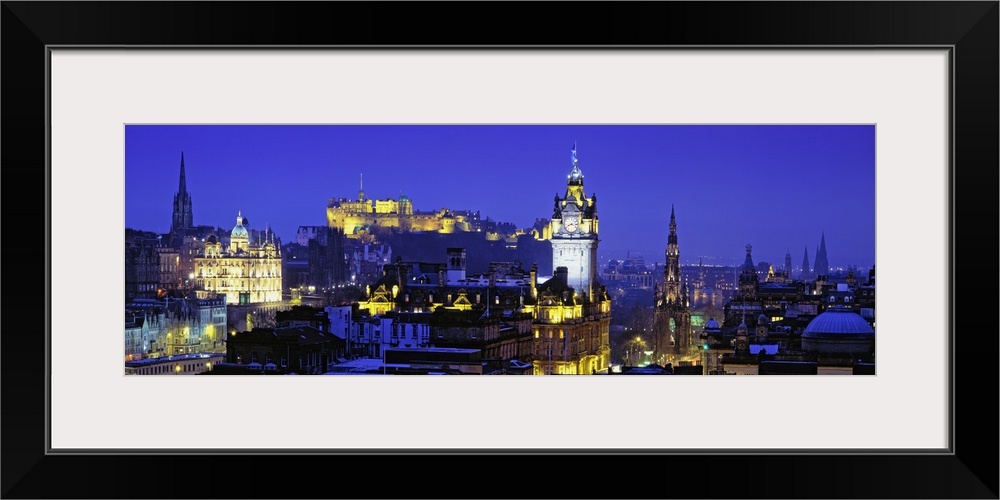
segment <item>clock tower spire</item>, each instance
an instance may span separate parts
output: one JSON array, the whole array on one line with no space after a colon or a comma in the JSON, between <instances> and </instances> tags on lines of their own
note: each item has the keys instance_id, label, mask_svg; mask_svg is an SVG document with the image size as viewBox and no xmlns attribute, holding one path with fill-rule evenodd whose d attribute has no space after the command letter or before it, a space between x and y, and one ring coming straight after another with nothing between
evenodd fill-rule
<instances>
[{"instance_id":1,"label":"clock tower spire","mask_svg":"<svg viewBox=\"0 0 1000 500\"><path fill-rule=\"evenodd\" d=\"M555 199L553 217L550 223L553 258L553 270L566 266L568 286L572 287L576 296L592 297L596 283L598 230L598 219L596 211L596 195L587 196L583 186L584 176L579 166L575 142L571 151L571 169L568 175L565 197L561 198L557 195Z\"/></svg>"}]
</instances>

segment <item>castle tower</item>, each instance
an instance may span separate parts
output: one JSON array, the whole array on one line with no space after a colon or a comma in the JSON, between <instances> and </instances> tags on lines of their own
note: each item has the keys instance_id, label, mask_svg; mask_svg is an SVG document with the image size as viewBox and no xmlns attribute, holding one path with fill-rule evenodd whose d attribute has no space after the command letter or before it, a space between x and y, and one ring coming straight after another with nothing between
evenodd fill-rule
<instances>
[{"instance_id":1,"label":"castle tower","mask_svg":"<svg viewBox=\"0 0 1000 500\"><path fill-rule=\"evenodd\" d=\"M686 283L682 286L679 258L679 251L675 211L672 204L667 245L665 253L665 262L663 290L654 294L654 361L661 364L671 362L675 357L687 355L694 344L691 334L691 319L689 298Z\"/></svg>"},{"instance_id":2,"label":"castle tower","mask_svg":"<svg viewBox=\"0 0 1000 500\"><path fill-rule=\"evenodd\" d=\"M171 231L183 236L187 231L193 227L192 199L186 189L186 180L184 156L183 151L181 157L179 181L179 187L177 192L174 197L173 204Z\"/></svg>"},{"instance_id":3,"label":"castle tower","mask_svg":"<svg viewBox=\"0 0 1000 500\"><path fill-rule=\"evenodd\" d=\"M556 194L553 217L550 223L552 237L551 242L553 255L552 268L567 267L567 286L574 288L574 294L579 297L592 297L596 281L598 233L598 219L596 211L596 196L587 197L583 184L584 177L578 163L575 143L571 153L572 168L567 177L566 195L561 198Z\"/></svg>"}]
</instances>

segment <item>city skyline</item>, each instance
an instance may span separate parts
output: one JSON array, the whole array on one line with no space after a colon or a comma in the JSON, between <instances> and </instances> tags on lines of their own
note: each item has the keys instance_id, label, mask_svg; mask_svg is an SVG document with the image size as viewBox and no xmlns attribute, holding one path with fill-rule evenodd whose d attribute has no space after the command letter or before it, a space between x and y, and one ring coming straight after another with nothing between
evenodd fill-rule
<instances>
[{"instance_id":1,"label":"city skyline","mask_svg":"<svg viewBox=\"0 0 1000 500\"><path fill-rule=\"evenodd\" d=\"M825 235L831 267L874 265L875 253L875 126L869 125L221 125L127 125L125 140L125 227L162 233L170 231L170 206L176 192L182 151L195 224L230 227L240 211L256 230L269 226L285 243L293 241L297 227L326 225L325 210L329 198L357 199L362 174L367 199L410 197L416 210L429 211L444 208L480 211L482 216L528 229L537 218L550 218L553 193L562 197L571 163L570 150L576 145L585 191L600 199L601 259L640 253L649 265L660 261L666 244L671 206L676 210L681 261L689 265L702 256L718 258L705 263L736 264L743 261L745 244L752 244L754 261L768 261L782 267L786 250L798 268L805 248L812 263L821 237Z\"/></svg>"}]
</instances>

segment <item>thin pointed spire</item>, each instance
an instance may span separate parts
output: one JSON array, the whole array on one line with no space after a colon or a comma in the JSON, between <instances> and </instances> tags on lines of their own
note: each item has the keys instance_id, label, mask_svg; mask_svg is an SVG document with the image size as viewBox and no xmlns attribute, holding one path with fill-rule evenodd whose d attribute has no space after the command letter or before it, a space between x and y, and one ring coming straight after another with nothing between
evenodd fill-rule
<instances>
[{"instance_id":1,"label":"thin pointed spire","mask_svg":"<svg viewBox=\"0 0 1000 500\"><path fill-rule=\"evenodd\" d=\"M171 227L171 231L180 234L185 234L193 225L192 203L190 194L186 191L186 173L184 153L182 150L179 174L179 179L178 190L173 199L173 207Z\"/></svg>"},{"instance_id":2,"label":"thin pointed spire","mask_svg":"<svg viewBox=\"0 0 1000 500\"><path fill-rule=\"evenodd\" d=\"M182 150L181 157L179 183L178 193L186 193L186 182L185 167L184 154Z\"/></svg>"},{"instance_id":3,"label":"thin pointed spire","mask_svg":"<svg viewBox=\"0 0 1000 500\"><path fill-rule=\"evenodd\" d=\"M567 177L571 180L583 180L583 175L578 165L577 150L577 145L575 141L573 147L571 151L571 158L572 168L570 173Z\"/></svg>"},{"instance_id":4,"label":"thin pointed spire","mask_svg":"<svg viewBox=\"0 0 1000 500\"><path fill-rule=\"evenodd\" d=\"M825 230L821 236L821 241L816 253L815 260L814 270L817 274L821 274L825 275L829 273L829 263L825 239Z\"/></svg>"}]
</instances>

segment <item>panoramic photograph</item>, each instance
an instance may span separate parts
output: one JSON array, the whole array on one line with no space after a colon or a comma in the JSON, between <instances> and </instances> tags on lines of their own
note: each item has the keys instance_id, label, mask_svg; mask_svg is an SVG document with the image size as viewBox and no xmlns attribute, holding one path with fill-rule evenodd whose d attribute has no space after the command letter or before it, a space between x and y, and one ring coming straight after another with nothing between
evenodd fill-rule
<instances>
[{"instance_id":1,"label":"panoramic photograph","mask_svg":"<svg viewBox=\"0 0 1000 500\"><path fill-rule=\"evenodd\" d=\"M124 325L124 375L875 375L876 133L875 125L125 125Z\"/></svg>"}]
</instances>

